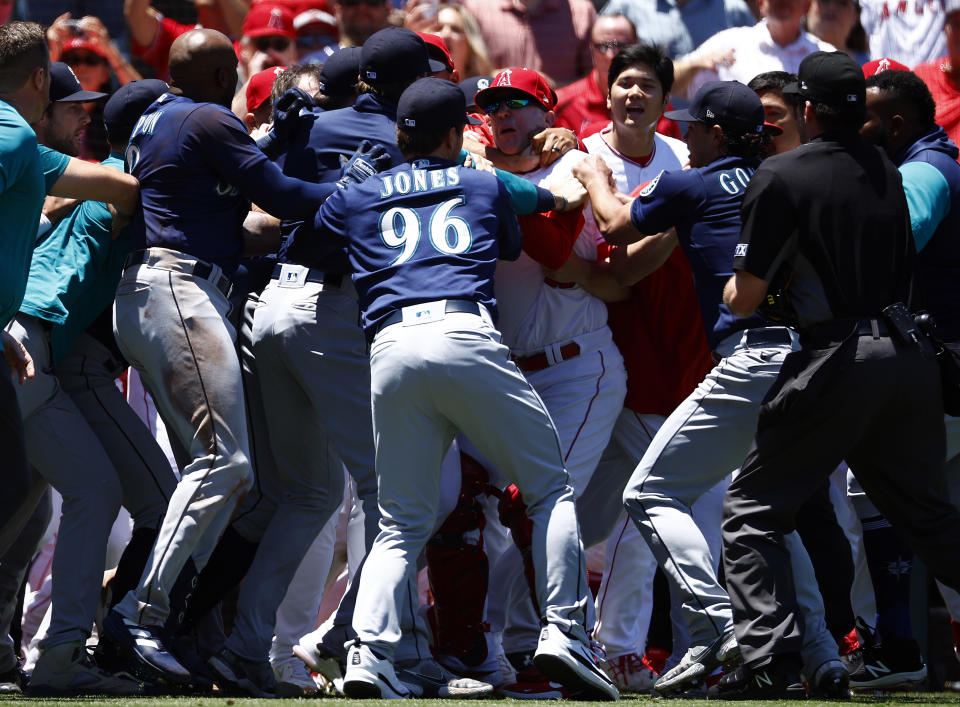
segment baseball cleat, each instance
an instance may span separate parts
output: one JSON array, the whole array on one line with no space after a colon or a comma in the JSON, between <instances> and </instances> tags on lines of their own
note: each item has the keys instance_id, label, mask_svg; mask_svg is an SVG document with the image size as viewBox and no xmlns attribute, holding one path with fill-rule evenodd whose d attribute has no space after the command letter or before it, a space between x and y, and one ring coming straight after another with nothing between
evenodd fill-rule
<instances>
[{"instance_id":1,"label":"baseball cleat","mask_svg":"<svg viewBox=\"0 0 960 707\"><path fill-rule=\"evenodd\" d=\"M547 624L541 631L539 642L533 660L535 666L551 680L558 682L569 690L572 698L591 700L603 700L614 701L619 699L619 692L601 665L601 659L595 650L589 645L571 638L564 634L559 627L553 624Z\"/></svg>"},{"instance_id":2,"label":"baseball cleat","mask_svg":"<svg viewBox=\"0 0 960 707\"><path fill-rule=\"evenodd\" d=\"M272 661L272 667L276 683L275 693L277 697L283 698L312 696L324 690L322 678L314 678L309 668L302 661L293 656L285 659Z\"/></svg>"},{"instance_id":3,"label":"baseball cleat","mask_svg":"<svg viewBox=\"0 0 960 707\"><path fill-rule=\"evenodd\" d=\"M137 696L143 694L143 687L139 682L111 674L97 667L90 658L86 648L80 641L57 645L44 649L37 663L27 689L28 695L35 697L68 697L87 695Z\"/></svg>"},{"instance_id":4,"label":"baseball cleat","mask_svg":"<svg viewBox=\"0 0 960 707\"><path fill-rule=\"evenodd\" d=\"M190 685L193 679L190 672L168 651L161 638L162 627L139 625L125 618L115 610L110 610L103 622L103 638L110 644L109 648L115 651L131 662L132 671L137 678L148 681L176 687L185 687Z\"/></svg>"},{"instance_id":5,"label":"baseball cleat","mask_svg":"<svg viewBox=\"0 0 960 707\"><path fill-rule=\"evenodd\" d=\"M261 698L271 698L275 696L276 688L276 683L272 668L267 660L253 661L242 658L225 647L219 654L209 657L208 662L216 683L222 692L226 694L245 695Z\"/></svg>"},{"instance_id":6,"label":"baseball cleat","mask_svg":"<svg viewBox=\"0 0 960 707\"><path fill-rule=\"evenodd\" d=\"M412 696L426 698L443 698L468 699L490 696L493 692L493 685L467 677L461 677L446 669L436 661L430 658L420 661L415 661L406 666L398 664L396 673L401 682L408 688Z\"/></svg>"},{"instance_id":7,"label":"baseball cleat","mask_svg":"<svg viewBox=\"0 0 960 707\"><path fill-rule=\"evenodd\" d=\"M345 636L346 632L333 628L324 631L322 627L302 637L292 650L293 654L305 663L310 670L322 676L328 683L339 684L343 679L347 654L344 644L349 639Z\"/></svg>"},{"instance_id":8,"label":"baseball cleat","mask_svg":"<svg viewBox=\"0 0 960 707\"><path fill-rule=\"evenodd\" d=\"M371 698L388 699L404 699L411 696L408 688L397 676L390 661L377 655L369 646L356 642L348 651L346 674L343 679L343 691L346 696L357 699Z\"/></svg>"},{"instance_id":9,"label":"baseball cleat","mask_svg":"<svg viewBox=\"0 0 960 707\"><path fill-rule=\"evenodd\" d=\"M609 672L614 682L622 692L650 693L659 675L645 662L644 657L634 652L627 654L621 655L614 659L608 659Z\"/></svg>"},{"instance_id":10,"label":"baseball cleat","mask_svg":"<svg viewBox=\"0 0 960 707\"><path fill-rule=\"evenodd\" d=\"M711 644L704 646L693 646L688 649L679 663L661 675L654 685L654 689L660 696L667 696L681 692L700 685L718 668L736 662L740 657L740 650L734 633L730 631L714 640Z\"/></svg>"},{"instance_id":11,"label":"baseball cleat","mask_svg":"<svg viewBox=\"0 0 960 707\"><path fill-rule=\"evenodd\" d=\"M709 689L707 694L709 699L736 700L799 700L806 699L806 692L799 670L800 659L790 654L782 654L762 659L759 665L750 666L745 664L740 665L734 671L723 676L717 684Z\"/></svg>"},{"instance_id":12,"label":"baseball cleat","mask_svg":"<svg viewBox=\"0 0 960 707\"><path fill-rule=\"evenodd\" d=\"M863 638L860 661L854 665L849 677L850 687L856 689L874 689L907 688L923 683L927 677L927 667L924 662L917 642L911 638L885 637L882 643L877 643L876 634L858 626Z\"/></svg>"}]
</instances>

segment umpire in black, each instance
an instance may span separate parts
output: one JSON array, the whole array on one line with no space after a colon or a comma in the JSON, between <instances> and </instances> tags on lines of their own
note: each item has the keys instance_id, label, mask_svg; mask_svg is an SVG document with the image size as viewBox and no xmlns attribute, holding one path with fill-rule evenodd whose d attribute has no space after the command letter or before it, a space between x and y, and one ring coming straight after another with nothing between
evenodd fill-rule
<instances>
[{"instance_id":1,"label":"umpire in black","mask_svg":"<svg viewBox=\"0 0 960 707\"><path fill-rule=\"evenodd\" d=\"M783 265L792 271L791 300L799 319L802 350L788 356L761 409L755 443L725 499L723 527L724 565L737 636L746 663L715 686L719 697L735 699L803 696L798 669L802 629L782 535L794 529L796 511L843 459L858 470L870 470L859 479L874 505L893 523L936 576L951 587L960 588L960 513L949 503L944 479L945 437L938 365L920 346L901 335L885 308L910 301L915 252L900 174L881 149L866 143L858 134L865 115L865 82L860 68L847 54L816 52L801 62L798 83L786 86L805 100L804 117L810 143L764 161L749 184L742 207L742 238L723 300L737 316L749 316L766 297L768 283Z\"/></svg>"}]
</instances>

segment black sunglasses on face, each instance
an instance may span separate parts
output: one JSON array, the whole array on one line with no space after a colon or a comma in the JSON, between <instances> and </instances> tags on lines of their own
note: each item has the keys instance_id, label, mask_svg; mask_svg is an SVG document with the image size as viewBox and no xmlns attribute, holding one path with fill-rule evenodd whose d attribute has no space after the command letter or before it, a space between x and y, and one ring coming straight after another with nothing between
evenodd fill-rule
<instances>
[{"instance_id":1,"label":"black sunglasses on face","mask_svg":"<svg viewBox=\"0 0 960 707\"><path fill-rule=\"evenodd\" d=\"M106 64L106 60L99 56L91 53L87 54L73 54L75 55L66 54L61 57L62 61L69 65L79 65L96 66Z\"/></svg>"},{"instance_id":2,"label":"black sunglasses on face","mask_svg":"<svg viewBox=\"0 0 960 707\"><path fill-rule=\"evenodd\" d=\"M494 114L500 110L501 106L514 110L526 107L532 103L532 99L524 98L510 98L492 103L483 108L483 111L488 114Z\"/></svg>"},{"instance_id":3,"label":"black sunglasses on face","mask_svg":"<svg viewBox=\"0 0 960 707\"><path fill-rule=\"evenodd\" d=\"M286 51L290 45L291 40L285 37L275 36L262 36L254 39L254 44L259 51L266 52L271 49L280 52Z\"/></svg>"}]
</instances>

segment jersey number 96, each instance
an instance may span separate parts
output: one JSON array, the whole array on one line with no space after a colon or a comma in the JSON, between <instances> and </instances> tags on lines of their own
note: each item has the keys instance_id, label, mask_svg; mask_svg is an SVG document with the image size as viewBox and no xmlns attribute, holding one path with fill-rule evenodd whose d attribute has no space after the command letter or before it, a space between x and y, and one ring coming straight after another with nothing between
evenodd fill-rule
<instances>
[{"instance_id":1,"label":"jersey number 96","mask_svg":"<svg viewBox=\"0 0 960 707\"><path fill-rule=\"evenodd\" d=\"M464 219L451 214L454 208L464 203L464 196L461 195L445 201L435 207L429 218L428 229L430 243L438 252L449 255L461 254L468 251L472 243L472 235L469 225ZM399 265L409 260L416 252L423 230L420 215L414 210L408 207L393 207L382 214L379 224L381 238L385 245L394 249L403 249L390 265Z\"/></svg>"}]
</instances>

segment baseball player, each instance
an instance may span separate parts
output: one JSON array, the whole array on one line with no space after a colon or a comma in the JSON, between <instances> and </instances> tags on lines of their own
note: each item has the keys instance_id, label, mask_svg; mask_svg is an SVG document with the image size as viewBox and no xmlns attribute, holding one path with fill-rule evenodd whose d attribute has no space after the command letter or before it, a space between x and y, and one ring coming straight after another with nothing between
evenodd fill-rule
<instances>
[{"instance_id":1,"label":"baseball player","mask_svg":"<svg viewBox=\"0 0 960 707\"><path fill-rule=\"evenodd\" d=\"M738 82L711 82L699 90L689 110L667 112L669 118L690 122L687 138L692 170L662 173L629 204L621 203L607 183L607 169L594 157L573 170L590 191L595 215L608 241L622 244L638 241L637 234L650 234L639 241L650 263L660 264L680 242L693 270L706 337L721 361L659 429L623 494L624 504L671 581L671 590L681 598L692 644L678 664L659 678L654 689L663 694L677 693L702 682L717 666L737 660L739 651L733 631L729 600L716 578L716 562L703 533L690 516L690 506L705 492L730 475L748 451L761 401L785 357L794 347L797 335L785 327L768 327L764 319L738 320L721 303L722 288L732 271L733 252L739 232L739 208L748 180L767 149L763 107L757 95ZM846 671L836 657L836 645L823 626L822 609L809 560L794 533L794 577L820 611L808 613L805 654L810 682L825 691L846 689Z\"/></svg>"},{"instance_id":2,"label":"baseball player","mask_svg":"<svg viewBox=\"0 0 960 707\"><path fill-rule=\"evenodd\" d=\"M399 635L399 611L417 558L434 529L439 489L439 466L455 434L461 430L525 492L532 522L538 593L547 623L541 634L536 659L542 670L585 697L616 700L618 693L600 668L587 638L587 601L584 566L573 503L573 493L566 481L558 439L543 405L512 362L491 321L496 312L492 281L496 259L518 257L521 236L505 188L490 175L457 167L466 115L464 96L453 83L426 77L409 88L398 103L398 143L408 161L362 184L335 194L318 214L317 224L325 237L346 239L370 347L371 392L382 518L381 529L365 566L378 570L361 574L354 622L357 638L349 652L343 690L351 697L405 697L409 692L396 677L391 661ZM501 444L507 434L525 440L521 452Z\"/></svg>"},{"instance_id":3,"label":"baseball player","mask_svg":"<svg viewBox=\"0 0 960 707\"><path fill-rule=\"evenodd\" d=\"M622 407L626 387L624 366L606 323L605 303L578 285L558 282L544 276L544 268L557 269L574 253L588 261L597 261L597 244L602 241L595 229L583 228L580 212L525 216L520 221L524 233L523 252L516 261L499 263L495 281L503 340L520 368L543 400L560 435L565 464L576 494L583 492L608 441L614 423ZM540 168L540 156L532 144L532 136L553 124L556 96L541 74L523 67L501 71L490 86L476 94L476 104L488 114L495 147L494 165L541 186L569 175L570 167L586 156L573 149L548 168ZM509 620L503 639L504 652L523 662L535 648L538 622L519 552L513 549L498 561L494 580L493 611L508 612ZM504 620L496 612L490 617L497 625ZM514 533L515 540L525 534Z\"/></svg>"},{"instance_id":4,"label":"baseball player","mask_svg":"<svg viewBox=\"0 0 960 707\"><path fill-rule=\"evenodd\" d=\"M115 332L122 353L139 372L166 425L188 457L137 590L129 592L104 620L104 638L130 661L137 672L147 678L179 685L191 683L190 673L166 650L159 629L170 612L170 590L188 561L201 571L241 496L253 483L239 361L235 348L235 330L228 318L231 277L237 277L241 225L248 210L246 199L255 196L259 206L279 217L310 214L331 189L287 178L255 147L238 118L226 109L235 90L237 58L228 39L216 31L197 28L175 39L170 51L171 90L149 107L138 122L126 154L128 169L142 181L141 202L133 222L133 248L116 295Z\"/></svg>"}]
</instances>

